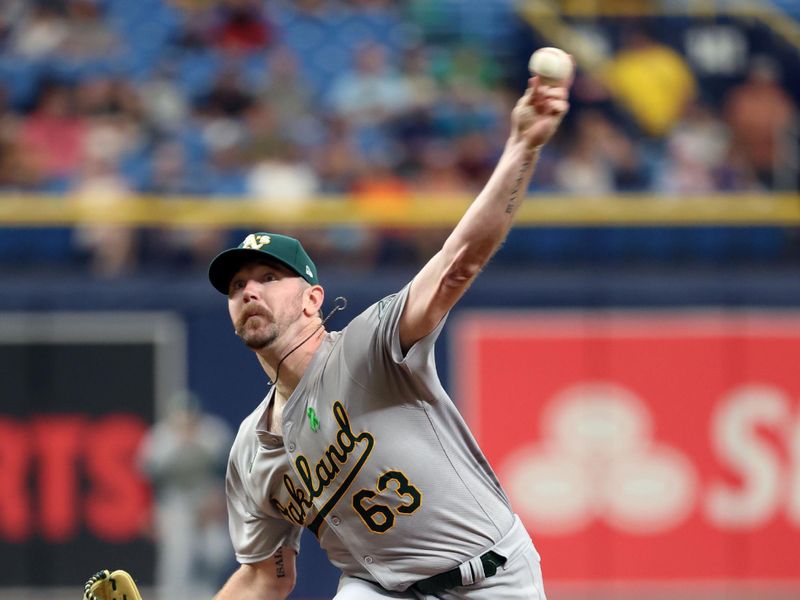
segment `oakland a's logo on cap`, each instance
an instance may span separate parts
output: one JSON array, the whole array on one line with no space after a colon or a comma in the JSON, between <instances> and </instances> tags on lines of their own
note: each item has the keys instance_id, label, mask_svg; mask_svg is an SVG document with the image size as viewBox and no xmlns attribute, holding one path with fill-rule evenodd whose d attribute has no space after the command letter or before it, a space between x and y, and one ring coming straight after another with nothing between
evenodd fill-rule
<instances>
[{"instance_id":1,"label":"oakland a's logo on cap","mask_svg":"<svg viewBox=\"0 0 800 600\"><path fill-rule=\"evenodd\" d=\"M240 246L240 248L252 249L259 250L264 246L270 244L271 240L270 235L259 234L249 234L245 239Z\"/></svg>"}]
</instances>

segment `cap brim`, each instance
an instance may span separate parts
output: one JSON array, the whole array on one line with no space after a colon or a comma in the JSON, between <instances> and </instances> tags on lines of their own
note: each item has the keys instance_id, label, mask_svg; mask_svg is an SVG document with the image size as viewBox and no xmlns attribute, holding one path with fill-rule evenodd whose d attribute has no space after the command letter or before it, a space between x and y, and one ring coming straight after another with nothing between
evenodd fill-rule
<instances>
[{"instance_id":1,"label":"cap brim","mask_svg":"<svg viewBox=\"0 0 800 600\"><path fill-rule=\"evenodd\" d=\"M236 273L245 263L262 259L267 259L275 261L287 267L293 272L295 272L294 268L281 259L276 257L265 251L248 248L233 248L224 251L217 255L209 265L208 276L212 286L224 295L228 295L230 282L233 277Z\"/></svg>"}]
</instances>

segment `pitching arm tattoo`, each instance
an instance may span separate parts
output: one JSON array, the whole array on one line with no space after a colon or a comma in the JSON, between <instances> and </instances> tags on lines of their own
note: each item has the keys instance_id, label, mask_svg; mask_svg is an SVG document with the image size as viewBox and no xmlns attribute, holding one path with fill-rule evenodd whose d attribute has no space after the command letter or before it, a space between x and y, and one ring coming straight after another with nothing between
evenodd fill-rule
<instances>
[{"instance_id":1,"label":"pitching arm tattoo","mask_svg":"<svg viewBox=\"0 0 800 600\"><path fill-rule=\"evenodd\" d=\"M508 214L512 214L515 209L520 190L522 183L526 178L526 174L531 163L531 160L526 160L521 166L508 202L505 211Z\"/></svg>"}]
</instances>

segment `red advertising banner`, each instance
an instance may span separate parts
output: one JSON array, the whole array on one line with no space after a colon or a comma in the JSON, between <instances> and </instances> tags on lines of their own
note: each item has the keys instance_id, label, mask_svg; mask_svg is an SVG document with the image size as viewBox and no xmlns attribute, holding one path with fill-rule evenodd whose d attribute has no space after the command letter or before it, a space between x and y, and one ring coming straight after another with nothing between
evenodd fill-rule
<instances>
[{"instance_id":1,"label":"red advertising banner","mask_svg":"<svg viewBox=\"0 0 800 600\"><path fill-rule=\"evenodd\" d=\"M800 584L800 314L657 313L463 314L454 331L455 368L462 408L480 444L540 550L548 581L589 581L740 580Z\"/></svg>"},{"instance_id":2,"label":"red advertising banner","mask_svg":"<svg viewBox=\"0 0 800 600\"><path fill-rule=\"evenodd\" d=\"M142 585L153 583L156 548L148 531L152 518L151 486L137 463L141 441L156 419L158 409L171 394L184 388L182 323L167 313L97 313L88 311L79 313L58 312L0 313L0 365L4 365L0 383L0 597L4 588L74 586L101 568L128 568Z\"/></svg>"}]
</instances>

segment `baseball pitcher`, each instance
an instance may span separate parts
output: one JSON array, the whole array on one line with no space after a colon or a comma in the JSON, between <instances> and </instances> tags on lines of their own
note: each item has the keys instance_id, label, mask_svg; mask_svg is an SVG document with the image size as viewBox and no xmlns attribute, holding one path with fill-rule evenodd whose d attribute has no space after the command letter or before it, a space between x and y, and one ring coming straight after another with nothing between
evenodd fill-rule
<instances>
[{"instance_id":1,"label":"baseball pitcher","mask_svg":"<svg viewBox=\"0 0 800 600\"><path fill-rule=\"evenodd\" d=\"M450 311L506 237L525 194L542 146L551 138L568 109L568 84L548 87L534 76L512 112L510 136L494 173L440 249L406 286L357 315L342 331L327 332L320 312L325 295L314 264L297 240L276 233L249 234L238 247L221 252L208 268L211 284L227 297L230 316L237 335L254 353L272 384L265 398L242 423L230 454L226 486L230 531L239 567L215 597L219 600L284 599L290 594L296 578L295 563L302 527L310 530L342 574L335 600L367 600L389 598L467 600L545 600L539 556L491 468L439 380L434 362L434 344Z\"/></svg>"}]
</instances>

